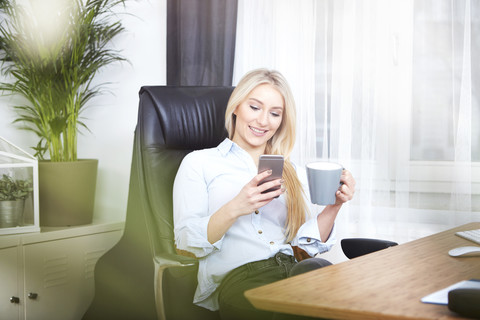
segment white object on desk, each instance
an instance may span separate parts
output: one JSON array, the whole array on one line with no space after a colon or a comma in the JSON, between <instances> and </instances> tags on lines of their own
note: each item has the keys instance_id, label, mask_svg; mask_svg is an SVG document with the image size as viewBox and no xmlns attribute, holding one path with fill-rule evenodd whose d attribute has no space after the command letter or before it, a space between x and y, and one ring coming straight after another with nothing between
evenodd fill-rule
<instances>
[{"instance_id":1,"label":"white object on desk","mask_svg":"<svg viewBox=\"0 0 480 320\"><path fill-rule=\"evenodd\" d=\"M441 290L435 292L422 298L421 301L424 303L447 305L448 303L448 292L452 290L461 288L464 289L480 289L480 280L473 279L471 280L467 280L461 281L455 284Z\"/></svg>"},{"instance_id":2,"label":"white object on desk","mask_svg":"<svg viewBox=\"0 0 480 320\"><path fill-rule=\"evenodd\" d=\"M472 241L480 245L480 229L476 229L472 230L462 231L456 232L456 235L468 240Z\"/></svg>"},{"instance_id":3,"label":"white object on desk","mask_svg":"<svg viewBox=\"0 0 480 320\"><path fill-rule=\"evenodd\" d=\"M480 255L480 247L476 246L462 246L464 247L460 247L452 249L449 251L449 255L453 257L468 256L476 255Z\"/></svg>"}]
</instances>

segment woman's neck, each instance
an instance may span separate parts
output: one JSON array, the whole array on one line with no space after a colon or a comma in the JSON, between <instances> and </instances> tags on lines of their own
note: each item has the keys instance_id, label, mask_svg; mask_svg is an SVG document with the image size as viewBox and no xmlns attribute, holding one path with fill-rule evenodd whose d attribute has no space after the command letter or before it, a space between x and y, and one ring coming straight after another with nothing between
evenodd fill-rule
<instances>
[{"instance_id":1,"label":"woman's neck","mask_svg":"<svg viewBox=\"0 0 480 320\"><path fill-rule=\"evenodd\" d=\"M258 167L258 166L260 155L263 155L265 152L264 148L263 150L259 149L261 150L247 151L249 153L253 160L256 166Z\"/></svg>"},{"instance_id":2,"label":"woman's neck","mask_svg":"<svg viewBox=\"0 0 480 320\"><path fill-rule=\"evenodd\" d=\"M235 141L235 139L232 139L233 143L234 142L251 156L256 166L258 167L259 156L265 154L266 144L262 146L257 146L259 147L244 144L239 141Z\"/></svg>"}]
</instances>

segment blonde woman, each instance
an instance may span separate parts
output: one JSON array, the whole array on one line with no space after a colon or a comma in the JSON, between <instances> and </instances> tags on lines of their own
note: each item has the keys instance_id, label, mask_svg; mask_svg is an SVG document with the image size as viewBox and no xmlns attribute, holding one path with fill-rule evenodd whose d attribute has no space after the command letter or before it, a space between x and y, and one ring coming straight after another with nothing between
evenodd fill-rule
<instances>
[{"instance_id":1,"label":"blonde woman","mask_svg":"<svg viewBox=\"0 0 480 320\"><path fill-rule=\"evenodd\" d=\"M177 248L193 253L199 259L198 284L193 303L211 310L220 310L221 319L277 319L279 315L256 310L242 294L245 290L315 268L330 264L325 259L313 258L299 262L301 256L294 254L301 252L311 257L329 250L335 242L334 231L334 222L342 204L352 199L356 182L350 173L344 169L341 179L343 184L336 193L336 203L325 207L322 212L311 212L313 207L304 191L306 183L303 174L298 174L289 157L295 143L295 105L289 85L279 72L265 69L257 69L246 74L232 93L227 106L225 120L229 136L218 147L192 152L185 157L176 176L173 193L174 207L175 240ZM283 178L259 185L260 181L271 175L271 170L257 174L259 157L264 154L279 154L285 157ZM279 186L278 190L262 193Z\"/></svg>"}]
</instances>

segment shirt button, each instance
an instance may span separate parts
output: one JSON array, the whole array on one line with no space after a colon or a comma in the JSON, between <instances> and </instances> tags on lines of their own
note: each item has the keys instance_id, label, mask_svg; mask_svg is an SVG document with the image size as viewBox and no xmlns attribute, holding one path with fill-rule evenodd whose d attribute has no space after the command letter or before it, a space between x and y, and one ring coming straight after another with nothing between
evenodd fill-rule
<instances>
[{"instance_id":1,"label":"shirt button","mask_svg":"<svg viewBox=\"0 0 480 320\"><path fill-rule=\"evenodd\" d=\"M309 244L311 242L311 238L307 238L306 242L307 241Z\"/></svg>"},{"instance_id":2,"label":"shirt button","mask_svg":"<svg viewBox=\"0 0 480 320\"><path fill-rule=\"evenodd\" d=\"M255 210L255 214L259 214L259 211L257 210Z\"/></svg>"},{"instance_id":3,"label":"shirt button","mask_svg":"<svg viewBox=\"0 0 480 320\"><path fill-rule=\"evenodd\" d=\"M262 230L258 230L258 234L262 234L264 232Z\"/></svg>"},{"instance_id":4,"label":"shirt button","mask_svg":"<svg viewBox=\"0 0 480 320\"><path fill-rule=\"evenodd\" d=\"M274 245L275 244L274 241L270 241L270 245Z\"/></svg>"}]
</instances>

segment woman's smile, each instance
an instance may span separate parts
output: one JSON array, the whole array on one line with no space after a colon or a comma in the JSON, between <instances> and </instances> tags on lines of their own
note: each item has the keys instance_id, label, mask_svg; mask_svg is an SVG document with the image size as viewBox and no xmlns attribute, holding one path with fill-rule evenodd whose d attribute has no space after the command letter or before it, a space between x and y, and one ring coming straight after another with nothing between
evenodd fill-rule
<instances>
[{"instance_id":1,"label":"woman's smile","mask_svg":"<svg viewBox=\"0 0 480 320\"><path fill-rule=\"evenodd\" d=\"M250 126L249 127L255 135L260 136L262 136L268 132L268 130L264 130Z\"/></svg>"}]
</instances>

